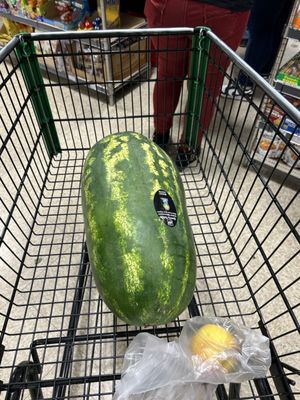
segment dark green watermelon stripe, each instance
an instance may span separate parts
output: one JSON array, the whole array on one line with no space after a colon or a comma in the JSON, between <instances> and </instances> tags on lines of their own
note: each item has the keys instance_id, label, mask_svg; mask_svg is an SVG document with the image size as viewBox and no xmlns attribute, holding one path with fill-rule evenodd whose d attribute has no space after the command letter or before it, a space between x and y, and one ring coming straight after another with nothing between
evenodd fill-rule
<instances>
[{"instance_id":1,"label":"dark green watermelon stripe","mask_svg":"<svg viewBox=\"0 0 300 400\"><path fill-rule=\"evenodd\" d=\"M157 295L163 307L170 302L171 292L171 287L172 277L174 273L175 263L174 257L170 255L169 251L171 244L168 240L167 230L170 229L162 221L158 221L159 225L159 235L163 245L163 250L160 255L160 259L165 273L165 277L163 281L157 285ZM171 188L167 183L169 176L169 166L160 155L159 149L156 150L158 161L156 165L152 156L151 155L151 150L153 153L153 148L147 143L143 143L141 147L142 147L145 153L145 163L151 173L150 177L151 181L150 188L150 201L152 202L157 191L162 189L171 194ZM164 177L164 183L159 182L158 178L161 177L162 173Z\"/></svg>"},{"instance_id":2,"label":"dark green watermelon stripe","mask_svg":"<svg viewBox=\"0 0 300 400\"><path fill-rule=\"evenodd\" d=\"M171 166L172 160L168 163L161 156L161 151L157 148L158 165L155 165L153 158L150 155L151 146L147 143L143 143L142 147L145 152L145 162L153 176L159 177L163 174L164 180L163 187L157 179L152 179L151 187L153 188L150 194L151 201L153 199L156 192L161 189L166 190L173 199L177 208L178 219L182 218L183 211L181 202L180 201L180 192L184 191L183 187L180 187L178 183L180 179L175 169ZM172 279L172 272L174 272L174 259L169 256L169 249L172 244L167 242L167 229L171 229L164 224L161 224L160 235L164 245L164 249L161 255L161 261L164 257L164 254L168 255L169 260L161 263L166 267L170 261L173 269L168 271L168 276L163 285L158 287L158 296L164 304L167 304L170 298L170 283ZM189 255L187 239L187 234L184 224L182 228L184 232L182 239L184 242L184 247L186 248L185 255L185 267L182 279L182 289L177 301L174 305L174 309L178 309L178 307L186 296L187 288L192 260L190 259ZM175 192L172 186L175 187Z\"/></svg>"},{"instance_id":3,"label":"dark green watermelon stripe","mask_svg":"<svg viewBox=\"0 0 300 400\"><path fill-rule=\"evenodd\" d=\"M149 189L148 196L150 204L153 204L153 214L155 219L157 218L156 222L159 226L159 235L162 243L163 249L160 255L161 263L165 273L165 277L161 282L157 282L156 290L157 292L156 296L163 307L170 302L171 290L171 279L174 272L174 259L170 255L168 250L169 246L165 229L165 225L159 220L155 214L154 203L154 199L155 193L159 190L163 189L161 184L158 179L162 173L158 170L151 153L154 149L149 144L144 142L141 145L142 150L144 151L143 156L145 165L145 169L148 173L147 179L149 182Z\"/></svg>"},{"instance_id":4,"label":"dark green watermelon stripe","mask_svg":"<svg viewBox=\"0 0 300 400\"><path fill-rule=\"evenodd\" d=\"M96 245L93 249L93 253L89 256L93 258L93 262L97 265L102 265L102 263L98 261L97 247L101 245L102 238L100 233L99 235L99 228L95 219L95 205L96 203L91 188L95 183L93 180L92 168L94 163L96 162L96 157L94 157L93 152L90 152L86 160L84 180L85 180L84 187L84 192L85 200L87 207L88 211L87 216L89 229L88 233L91 237L93 241Z\"/></svg>"},{"instance_id":5,"label":"dark green watermelon stripe","mask_svg":"<svg viewBox=\"0 0 300 400\"><path fill-rule=\"evenodd\" d=\"M182 207L182 203L180 201L180 193L184 191L183 187L179 186L180 179L177 172L174 168L170 168L170 164L167 164L164 159L159 159L158 164L161 172L165 178L164 189L170 194L174 201L176 205L177 213L179 221L182 217L183 211ZM186 295L186 286L188 282L191 265L191 260L189 256L189 252L190 251L186 250L185 255L185 268L184 273L182 279L182 289L178 299L177 304L173 306L176 309ZM184 243L184 248L188 249L187 237L187 233L184 224L182 228L184 232L182 239ZM175 191L171 189L172 186L175 187ZM166 249L167 250L170 244L167 244Z\"/></svg>"},{"instance_id":6,"label":"dark green watermelon stripe","mask_svg":"<svg viewBox=\"0 0 300 400\"><path fill-rule=\"evenodd\" d=\"M191 260L190 257L188 238L192 235L188 235L186 227L190 228L190 226L183 225L182 229L183 229L184 233L182 237L184 243L185 251L185 268L182 280L182 289L177 302L176 307L178 307L182 300L186 295L186 291L188 284L188 279L189 281L191 267L195 260ZM183 206L186 209L184 191L183 184L180 185L181 181L177 171L175 169L171 169L170 172L172 176L173 185L175 186L177 194L181 192L184 194L180 197L184 200L182 202L178 201L179 206L178 209L178 218L182 218L183 210Z\"/></svg>"},{"instance_id":7,"label":"dark green watermelon stripe","mask_svg":"<svg viewBox=\"0 0 300 400\"><path fill-rule=\"evenodd\" d=\"M93 179L93 165L97 160L94 154L96 149L94 147L89 153L85 163L84 173L83 196L83 201L85 202L87 210L87 224L89 228L87 232L88 239L87 242L90 242L89 236L90 236L94 244L92 252L89 251L90 259L92 267L97 266L97 274L101 277L101 281L106 279L107 271L101 259L100 260L101 255L98 250L101 246L104 239L101 233L99 225L95 218L96 212L95 207L97 204L93 195L94 191L90 188L98 184ZM118 314L121 318L127 318L124 314L116 301L111 300L113 307L117 310ZM101 293L103 298L109 298L109 294L104 285L101 288Z\"/></svg>"}]
</instances>

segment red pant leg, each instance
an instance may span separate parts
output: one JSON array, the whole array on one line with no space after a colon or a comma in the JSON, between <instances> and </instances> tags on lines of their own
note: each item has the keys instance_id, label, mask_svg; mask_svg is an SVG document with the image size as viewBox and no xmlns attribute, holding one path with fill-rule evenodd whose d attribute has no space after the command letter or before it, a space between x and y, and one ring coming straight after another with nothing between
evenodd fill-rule
<instances>
[{"instance_id":1,"label":"red pant leg","mask_svg":"<svg viewBox=\"0 0 300 400\"><path fill-rule=\"evenodd\" d=\"M161 133L168 132L172 125L173 117L178 102L182 87L183 81L187 74L188 60L188 54L187 50L189 41L188 37L182 35L152 36L152 45L157 53L157 80L155 84L153 95L154 121L155 131ZM148 26L151 28L177 26L178 21L175 20L173 6L177 4L179 7L178 12L183 16L186 0L178 2L178 0L161 0L159 1L147 0L145 7L145 14L147 18Z\"/></svg>"},{"instance_id":2,"label":"red pant leg","mask_svg":"<svg viewBox=\"0 0 300 400\"><path fill-rule=\"evenodd\" d=\"M208 26L220 38L234 50L238 47L247 23L249 12L235 12L197 1L189 0L146 0L145 13L150 27ZM172 118L176 108L182 86L182 82L188 71L188 52L181 51L177 53L173 50L179 47L189 47L189 38L181 36L170 39L166 37L153 40L154 47L167 50L159 53L158 66L158 80L155 86L153 99L155 115L154 121L156 131L163 133L172 126ZM209 62L201 112L198 142L200 143L203 131L207 130L213 115L215 99L219 94L221 87L224 73L228 66L229 62L225 56L212 46L212 53L220 68L216 67L213 60Z\"/></svg>"},{"instance_id":3,"label":"red pant leg","mask_svg":"<svg viewBox=\"0 0 300 400\"><path fill-rule=\"evenodd\" d=\"M181 92L183 81L187 75L188 63L188 56L187 51L189 39L185 36L168 36L160 37L159 40L155 40L156 49L168 49L168 51L163 51L158 53L158 63L157 80L154 89L153 95L154 117L155 132L165 133L171 128L174 114Z\"/></svg>"},{"instance_id":4,"label":"red pant leg","mask_svg":"<svg viewBox=\"0 0 300 400\"><path fill-rule=\"evenodd\" d=\"M214 105L217 97L219 96L223 80L224 74L229 65L230 61L227 56L223 53L214 45L212 45L210 51L210 57L205 84L205 88L202 105L198 138L198 142L201 142L202 133L207 131L214 113L215 107ZM239 45L245 29L249 15L249 12L232 12L226 10L225 14L221 15L218 9L215 7L207 5L205 19L205 25L210 27L215 34L234 50L236 50Z\"/></svg>"}]
</instances>

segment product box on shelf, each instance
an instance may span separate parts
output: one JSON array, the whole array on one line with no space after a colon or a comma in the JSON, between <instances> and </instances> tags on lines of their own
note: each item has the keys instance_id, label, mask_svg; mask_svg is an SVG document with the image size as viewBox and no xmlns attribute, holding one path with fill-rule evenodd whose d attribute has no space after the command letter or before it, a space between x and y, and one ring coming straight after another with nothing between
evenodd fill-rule
<instances>
[{"instance_id":1,"label":"product box on shelf","mask_svg":"<svg viewBox=\"0 0 300 400\"><path fill-rule=\"evenodd\" d=\"M9 11L10 11L8 2L5 0L0 0L0 12L5 13L9 13Z\"/></svg>"},{"instance_id":2,"label":"product box on shelf","mask_svg":"<svg viewBox=\"0 0 300 400\"><path fill-rule=\"evenodd\" d=\"M102 83L108 80L109 76L105 60L105 56L109 57L111 68L112 79L116 81L120 80L121 81L126 79L138 71L147 64L147 42L145 38L131 43L128 39L127 39L119 43L114 43L110 51L105 51L97 46L83 45L79 45L74 40L74 46L73 53L78 53L78 55L73 56L73 62L74 74L81 78L85 79L90 82Z\"/></svg>"},{"instance_id":3,"label":"product box on shelf","mask_svg":"<svg viewBox=\"0 0 300 400\"><path fill-rule=\"evenodd\" d=\"M35 19L43 15L44 9L47 3L47 0L0 0L0 11L4 11L9 12L14 15L20 16L32 19Z\"/></svg>"},{"instance_id":4,"label":"product box on shelf","mask_svg":"<svg viewBox=\"0 0 300 400\"><path fill-rule=\"evenodd\" d=\"M85 17L90 15L90 9L88 0L48 0L44 9L43 15L37 18L38 20L57 27L64 30L77 29L78 25Z\"/></svg>"},{"instance_id":5,"label":"product box on shelf","mask_svg":"<svg viewBox=\"0 0 300 400\"><path fill-rule=\"evenodd\" d=\"M291 146L286 146L285 144L274 131L264 130L258 140L257 153L264 157L275 159L279 159L286 164L291 167L299 169L300 167L300 160L298 156L295 151L300 153L300 147L294 144Z\"/></svg>"},{"instance_id":6,"label":"product box on shelf","mask_svg":"<svg viewBox=\"0 0 300 400\"><path fill-rule=\"evenodd\" d=\"M300 53L299 51L296 55L280 68L276 76L276 80L280 81L286 84L298 87L300 88Z\"/></svg>"},{"instance_id":7,"label":"product box on shelf","mask_svg":"<svg viewBox=\"0 0 300 400\"><path fill-rule=\"evenodd\" d=\"M294 17L292 21L292 27L297 30L300 30L300 5L298 5Z\"/></svg>"},{"instance_id":8,"label":"product box on shelf","mask_svg":"<svg viewBox=\"0 0 300 400\"><path fill-rule=\"evenodd\" d=\"M257 151L260 155L265 156L269 158L274 158L276 159L281 157L283 153L285 147L284 143L275 132L274 130L270 129L265 129L261 134L258 140L258 144Z\"/></svg>"},{"instance_id":9,"label":"product box on shelf","mask_svg":"<svg viewBox=\"0 0 300 400\"><path fill-rule=\"evenodd\" d=\"M105 8L106 20L107 28L118 27L120 22L120 0L104 0ZM102 17L102 19L103 19L101 7L99 0L98 0L97 11L98 11L98 15Z\"/></svg>"},{"instance_id":10,"label":"product box on shelf","mask_svg":"<svg viewBox=\"0 0 300 400\"><path fill-rule=\"evenodd\" d=\"M288 165L295 168L299 169L300 167L300 160L298 156L294 150L290 147L287 147L284 152L282 156L282 160ZM295 145L295 149L298 153L299 155L300 151L300 146Z\"/></svg>"},{"instance_id":11,"label":"product box on shelf","mask_svg":"<svg viewBox=\"0 0 300 400\"><path fill-rule=\"evenodd\" d=\"M51 72L51 68L52 69L66 75L72 71L72 57L67 55L71 53L69 41L59 40L50 40L52 41L45 40L41 40L36 43L35 50L41 65L45 65L47 69Z\"/></svg>"},{"instance_id":12,"label":"product box on shelf","mask_svg":"<svg viewBox=\"0 0 300 400\"><path fill-rule=\"evenodd\" d=\"M268 158L279 159L288 165L296 168L300 168L300 161L296 153L300 151L300 130L281 108L270 99L266 103L264 113L270 124L265 124L263 129L259 130L257 150L258 154L268 157ZM295 107L300 111L300 99L298 99L285 95L286 99ZM291 146L286 146L285 142L280 137L278 133L279 131L286 136L286 138L291 140Z\"/></svg>"},{"instance_id":13,"label":"product box on shelf","mask_svg":"<svg viewBox=\"0 0 300 400\"><path fill-rule=\"evenodd\" d=\"M88 81L88 82L93 81L97 83L102 83L104 80L104 65L102 57L101 50L96 47L91 47L90 45L79 43L75 41L72 43L73 49L73 54L79 54L77 55L73 55L72 62L72 75L82 78Z\"/></svg>"},{"instance_id":14,"label":"product box on shelf","mask_svg":"<svg viewBox=\"0 0 300 400\"><path fill-rule=\"evenodd\" d=\"M4 46L5 45L16 35L22 32L22 33L26 32L31 33L32 31L32 27L27 26L23 24L18 23L14 21L9 20L8 18L2 17L2 25L0 28L0 45Z\"/></svg>"},{"instance_id":15,"label":"product box on shelf","mask_svg":"<svg viewBox=\"0 0 300 400\"><path fill-rule=\"evenodd\" d=\"M296 143L300 145L300 127L297 127L295 123L289 117L285 115L284 111L276 104L276 105L269 99L266 104L265 109L265 114L268 118L270 122L275 125L275 127L280 129L281 132L287 135L293 135L292 140ZM296 108L300 111L300 99L295 98L291 96L285 95L283 96Z\"/></svg>"},{"instance_id":16,"label":"product box on shelf","mask_svg":"<svg viewBox=\"0 0 300 400\"><path fill-rule=\"evenodd\" d=\"M17 15L21 13L21 1L19 0L6 0L6 5L5 7L7 7L6 12L8 11L9 12L14 15ZM3 2L3 6L4 8L4 3Z\"/></svg>"},{"instance_id":17,"label":"product box on shelf","mask_svg":"<svg viewBox=\"0 0 300 400\"><path fill-rule=\"evenodd\" d=\"M47 5L47 0L21 0L21 6L20 13L24 16L33 19L35 19L43 15L45 8Z\"/></svg>"}]
</instances>

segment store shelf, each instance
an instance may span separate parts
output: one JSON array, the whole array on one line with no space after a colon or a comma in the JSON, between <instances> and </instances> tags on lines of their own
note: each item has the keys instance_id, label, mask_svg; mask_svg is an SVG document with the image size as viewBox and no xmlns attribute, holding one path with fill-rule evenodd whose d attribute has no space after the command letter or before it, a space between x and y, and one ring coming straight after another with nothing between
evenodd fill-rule
<instances>
[{"instance_id":1,"label":"store shelf","mask_svg":"<svg viewBox=\"0 0 300 400\"><path fill-rule=\"evenodd\" d=\"M30 26L39 30L44 31L63 31L64 29L57 26L53 25L37 20L31 19L21 15L17 15L10 13L0 11L0 17L4 17L12 21L24 24L25 25ZM119 29L136 29L145 27L146 25L145 19L136 16L128 15L130 14L121 13L120 18L120 24Z\"/></svg>"},{"instance_id":2,"label":"store shelf","mask_svg":"<svg viewBox=\"0 0 300 400\"><path fill-rule=\"evenodd\" d=\"M54 32L57 31L63 31L64 29L58 26L49 24L41 21L28 18L22 15L17 15L3 11L0 11L0 17L4 17L12 21L26 25L40 31ZM120 23L117 29L136 29L143 28L147 25L145 19L140 17L124 13L120 13ZM133 79L136 79L140 75L146 72L148 68L148 61L147 64L133 73L132 76L122 80L122 83L118 84L114 84L109 96L109 103L111 106L114 102L114 97L116 93ZM107 87L101 84L93 83L88 85L89 90L93 90L103 94L107 94ZM105 42L104 47L108 46L112 49L118 43L126 41L126 37L118 38L113 39L109 43ZM85 81L69 72L68 78L72 81L82 83ZM51 67L47 67L48 72L66 79L66 75L53 70L51 72ZM95 47L99 47L99 41L95 41ZM44 69L46 68L41 63L41 68ZM87 41L87 45L92 42ZM94 47L94 42L92 44Z\"/></svg>"},{"instance_id":3,"label":"store shelf","mask_svg":"<svg viewBox=\"0 0 300 400\"><path fill-rule=\"evenodd\" d=\"M259 165L263 165L264 168L270 171L271 170L273 175L274 171L274 168L276 168L276 175L281 176L287 176L288 174L288 179L291 183L300 184L300 170L295 168L291 170L291 167L290 167L282 161L278 161L278 159L274 159L268 158L258 153L255 153L253 157L254 162L258 163Z\"/></svg>"},{"instance_id":4,"label":"store shelf","mask_svg":"<svg viewBox=\"0 0 300 400\"><path fill-rule=\"evenodd\" d=\"M274 86L276 90L283 94L292 96L298 98L300 98L300 87L289 85L281 81L276 80L274 83Z\"/></svg>"},{"instance_id":5,"label":"store shelf","mask_svg":"<svg viewBox=\"0 0 300 400\"><path fill-rule=\"evenodd\" d=\"M0 17L3 17L15 22L17 22L37 29L43 31L60 31L64 30L56 26L48 24L45 23L40 21L31 19L24 16L19 15L15 15L11 13L1 12L0 10Z\"/></svg>"},{"instance_id":6,"label":"store shelf","mask_svg":"<svg viewBox=\"0 0 300 400\"><path fill-rule=\"evenodd\" d=\"M142 28L146 26L146 22L144 18L139 17L131 15L125 13L121 13L120 16L120 28L123 29L137 29Z\"/></svg>"},{"instance_id":7,"label":"store shelf","mask_svg":"<svg viewBox=\"0 0 300 400\"><path fill-rule=\"evenodd\" d=\"M280 69L292 60L291 55L287 57L289 46L289 40L292 39L294 44L298 45L295 40L300 41L300 31L293 28L292 23L294 16L300 2L300 0L297 0L294 5L289 18L288 27L285 32L272 73L272 79L273 85L277 91L283 95L292 97L300 100L300 87L290 84L281 80L277 79ZM291 166L287 163L295 161L290 160L291 154L284 153L285 160L267 157L256 150L255 154L253 154L253 159L255 163L262 167L266 174L269 174L276 179L284 179L284 183L290 183L294 185L300 185L300 169ZM291 139L291 133L287 130L276 128L276 132L271 130L270 138L272 141L272 132L274 136L279 132L289 140L289 145L298 145L294 148L299 149L300 137L295 134ZM268 150L268 155L276 157L276 155L281 154L280 143L273 139L275 147ZM266 127L266 122L264 119L263 126L263 133L260 124L258 125L257 138L268 139ZM285 116L280 114L276 117L276 111L272 117L282 120ZM298 127L295 126L296 132L298 132ZM256 142L254 140L253 146Z\"/></svg>"},{"instance_id":8,"label":"store shelf","mask_svg":"<svg viewBox=\"0 0 300 400\"><path fill-rule=\"evenodd\" d=\"M291 39L293 39L300 40L300 30L296 29L292 27L289 27L287 31L287 37Z\"/></svg>"},{"instance_id":9,"label":"store shelf","mask_svg":"<svg viewBox=\"0 0 300 400\"><path fill-rule=\"evenodd\" d=\"M103 95L103 96L107 96L108 92L108 88L109 82L106 82L106 85L98 83L93 82L87 83L86 78L82 78L76 74L76 76L70 72L59 71L53 67L44 62L39 63L42 73L46 73L47 76L51 76L55 78L61 78L74 84L84 85L86 87L90 90L97 92ZM118 83L114 82L113 87L113 97L122 89L129 84L133 84L136 79L137 83L139 77L147 72L149 68L148 62L147 64L140 68L140 69ZM17 63L17 62L12 53L11 58L13 62Z\"/></svg>"},{"instance_id":10,"label":"store shelf","mask_svg":"<svg viewBox=\"0 0 300 400\"><path fill-rule=\"evenodd\" d=\"M72 82L78 83L80 84L85 83L89 90L97 91L98 92L104 95L107 95L107 85L109 85L109 83L106 84L106 86L100 84L94 83L87 83L85 78L82 78L78 76L75 76L70 73L69 72L68 77L63 73L59 73L58 75L56 70L52 68L47 66L47 70L50 74L52 73L57 76L57 75L63 78L67 78ZM115 82L113 88L114 90L114 94L115 94L120 90L130 83L131 84L142 74L147 72L148 68L148 65L144 65L139 71L137 71L127 78L126 78L121 82L117 84ZM41 65L41 69L44 70L46 69L44 65Z\"/></svg>"},{"instance_id":11,"label":"store shelf","mask_svg":"<svg viewBox=\"0 0 300 400\"><path fill-rule=\"evenodd\" d=\"M287 131L287 130L279 128L279 132L288 139L290 143L294 145L300 146L300 135L298 134L298 130L293 134L293 138L291 139L290 140L292 133ZM259 137L261 136L263 132L269 132L273 134L276 134L274 128L273 130L271 126L268 127L270 128L266 128L266 122L264 121L259 121L258 124L257 136Z\"/></svg>"}]
</instances>

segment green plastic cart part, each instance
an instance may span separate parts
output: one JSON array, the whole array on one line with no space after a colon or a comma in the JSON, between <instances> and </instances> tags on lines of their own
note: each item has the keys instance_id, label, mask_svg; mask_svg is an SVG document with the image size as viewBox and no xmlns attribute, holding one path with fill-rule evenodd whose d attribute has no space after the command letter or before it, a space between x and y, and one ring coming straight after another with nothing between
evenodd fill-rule
<instances>
[{"instance_id":1,"label":"green plastic cart part","mask_svg":"<svg viewBox=\"0 0 300 400\"><path fill-rule=\"evenodd\" d=\"M38 123L40 128L50 157L54 156L61 152L61 148L52 113L45 87L39 63L36 54L34 45L32 41L30 41L30 35L26 34L20 34L20 41L16 48L16 53L25 82L29 93L31 97L32 104L35 112Z\"/></svg>"},{"instance_id":2,"label":"green plastic cart part","mask_svg":"<svg viewBox=\"0 0 300 400\"><path fill-rule=\"evenodd\" d=\"M190 63L189 79L186 123L184 133L184 143L192 148L196 148L198 145L198 134L200 123L200 119L204 90L209 56L210 40L206 33L209 29L205 27L200 27L195 30L192 42L192 53Z\"/></svg>"}]
</instances>

